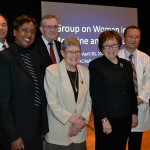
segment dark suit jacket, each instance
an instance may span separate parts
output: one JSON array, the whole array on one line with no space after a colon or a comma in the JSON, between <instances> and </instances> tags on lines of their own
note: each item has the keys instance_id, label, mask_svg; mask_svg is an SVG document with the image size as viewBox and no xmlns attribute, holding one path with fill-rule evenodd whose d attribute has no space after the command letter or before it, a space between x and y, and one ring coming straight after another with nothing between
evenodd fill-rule
<instances>
[{"instance_id":1,"label":"dark suit jacket","mask_svg":"<svg viewBox=\"0 0 150 150\"><path fill-rule=\"evenodd\" d=\"M25 143L26 144L30 143L38 136L42 136L42 134L46 134L48 131L48 123L46 107L46 99L43 84L43 80L44 78L42 72L41 73L40 59L37 54L33 52L29 52L34 67L37 75L40 87L40 89L42 104L40 108L35 107L35 94L34 81L25 65L20 56L16 47L17 46L15 46L8 49L6 49L0 52L0 108L0 125L2 129L3 137L6 141L11 142L15 140L19 137L22 137Z\"/></svg>"},{"instance_id":2,"label":"dark suit jacket","mask_svg":"<svg viewBox=\"0 0 150 150\"><path fill-rule=\"evenodd\" d=\"M43 63L43 71L45 72L46 67L52 64L52 62L50 58L50 56L48 52L47 48L41 36L39 37L38 37L33 45L33 46L32 50L36 52L41 56ZM56 47L58 52L59 58L60 56L60 62L63 58L60 52L61 48L61 42L60 42L56 40L54 42L56 43Z\"/></svg>"},{"instance_id":3,"label":"dark suit jacket","mask_svg":"<svg viewBox=\"0 0 150 150\"><path fill-rule=\"evenodd\" d=\"M124 117L129 116L132 114L137 114L137 99L135 93L133 78L132 66L131 65L129 61L119 58L118 59L118 64L114 64L104 56L100 57L102 58L98 58L90 62L89 66L90 76L90 93L92 100L93 107L93 111L95 115L95 118L101 122L101 118L102 119L106 117Z\"/></svg>"}]
</instances>

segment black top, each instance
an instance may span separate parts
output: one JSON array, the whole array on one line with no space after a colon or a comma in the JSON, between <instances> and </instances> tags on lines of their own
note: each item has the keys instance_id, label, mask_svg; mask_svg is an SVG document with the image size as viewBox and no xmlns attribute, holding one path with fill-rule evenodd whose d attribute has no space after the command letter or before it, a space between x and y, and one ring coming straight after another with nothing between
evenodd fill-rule
<instances>
[{"instance_id":1,"label":"black top","mask_svg":"<svg viewBox=\"0 0 150 150\"><path fill-rule=\"evenodd\" d=\"M46 110L47 106L43 83L44 78L41 69L39 56L35 52L29 51L34 68L36 72L38 78L41 96L41 107L40 112L35 105L35 82L26 66L22 60L19 51L25 49L22 47L18 49L18 44L13 44L15 45L0 52L0 108L0 127L2 130L3 136L7 142L11 142L15 140L21 136L26 144L33 142L35 138L44 134L48 133L48 125L47 112Z\"/></svg>"},{"instance_id":2,"label":"black top","mask_svg":"<svg viewBox=\"0 0 150 150\"><path fill-rule=\"evenodd\" d=\"M137 114L137 99L135 93L133 78L132 67L129 61L126 60L121 58L118 58L118 64L113 63L108 59L104 56L100 57L102 58L98 58L90 62L89 66L90 76L90 93L92 100L93 107L93 111L96 117L101 120L102 118L109 117L123 117L128 116L132 114Z\"/></svg>"},{"instance_id":3,"label":"black top","mask_svg":"<svg viewBox=\"0 0 150 150\"><path fill-rule=\"evenodd\" d=\"M69 71L67 70L68 75L73 89L76 102L77 102L78 94L79 89L78 84L78 71L77 70L74 72Z\"/></svg>"}]
</instances>

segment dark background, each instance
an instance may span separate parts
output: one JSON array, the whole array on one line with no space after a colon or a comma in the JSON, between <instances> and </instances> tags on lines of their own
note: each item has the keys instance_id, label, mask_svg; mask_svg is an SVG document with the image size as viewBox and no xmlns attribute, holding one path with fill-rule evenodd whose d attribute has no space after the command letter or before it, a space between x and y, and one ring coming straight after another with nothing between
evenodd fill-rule
<instances>
[{"instance_id":1,"label":"dark background","mask_svg":"<svg viewBox=\"0 0 150 150\"><path fill-rule=\"evenodd\" d=\"M141 42L139 46L139 49L142 51L146 51L144 50L150 47L150 20L149 22L150 14L150 8L148 4L148 0L105 0L95 0L96 2L93 0L90 2L84 2L81 0L75 1L75 0L70 2L70 0L61 0L57 1L58 0L52 2L75 3L86 4L103 5L110 6L129 7L138 8L138 25L142 32L141 38ZM4 13L7 17L9 22L9 33L7 38L11 41L11 33L12 33L11 29L14 19L20 15L25 14L33 16L37 19L38 23L40 22L41 16L41 0L13 0L15 1L7 0L2 0L0 4L0 12ZM51 0L47 0L45 1L49 1Z\"/></svg>"}]
</instances>

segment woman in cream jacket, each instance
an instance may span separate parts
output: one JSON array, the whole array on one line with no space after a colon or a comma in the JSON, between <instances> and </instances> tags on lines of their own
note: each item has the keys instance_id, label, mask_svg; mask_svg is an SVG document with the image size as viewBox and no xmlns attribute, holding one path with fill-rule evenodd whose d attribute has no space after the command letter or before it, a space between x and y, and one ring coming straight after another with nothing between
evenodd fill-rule
<instances>
[{"instance_id":1,"label":"woman in cream jacket","mask_svg":"<svg viewBox=\"0 0 150 150\"><path fill-rule=\"evenodd\" d=\"M49 125L49 131L44 138L46 139L45 146L45 150L60 150L58 149L65 150L86 150L87 127L86 125L89 120L91 112L91 99L89 95L89 72L87 68L82 66L78 64L80 60L81 49L79 41L75 38L70 38L65 39L62 44L61 53L64 59L60 63L51 65L46 69L46 73L44 83L47 99L48 105L47 109Z\"/></svg>"}]
</instances>

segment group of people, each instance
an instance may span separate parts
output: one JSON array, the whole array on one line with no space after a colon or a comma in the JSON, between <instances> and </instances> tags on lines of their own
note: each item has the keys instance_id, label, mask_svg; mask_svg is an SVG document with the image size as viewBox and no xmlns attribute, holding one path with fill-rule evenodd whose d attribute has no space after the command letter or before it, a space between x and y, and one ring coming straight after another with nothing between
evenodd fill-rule
<instances>
[{"instance_id":1,"label":"group of people","mask_svg":"<svg viewBox=\"0 0 150 150\"><path fill-rule=\"evenodd\" d=\"M14 43L7 42L6 38L8 31L8 19L2 14L0 14L0 150L87 150L86 144L87 132L87 126L92 110L94 115L95 137L95 150L125 150L128 141L129 150L140 150L143 131L150 129L150 109L149 105L150 93L150 57L137 49L140 42L141 32L139 28L135 26L131 26L127 27L124 33L124 38L125 46L121 51L122 42L122 38L118 32L114 30L106 31L102 32L98 38L98 46L103 55L90 62L88 68L83 66L79 63L81 55L81 45L77 38L73 37L66 38L62 43L57 41L58 35L59 21L56 16L49 14L42 17L39 28L41 35L36 38L38 26L35 18L27 15L21 15L14 20L13 27ZM132 55L132 63L130 59L129 55Z\"/></svg>"},{"instance_id":2,"label":"group of people","mask_svg":"<svg viewBox=\"0 0 150 150\"><path fill-rule=\"evenodd\" d=\"M91 100L89 90L89 72L87 68L80 65L79 64L81 52L81 47L79 41L75 38L71 37L64 40L62 44L56 40L58 36L58 27L59 23L57 18L53 15L45 15L41 20L40 28L41 33L41 37L35 39L37 30L37 23L34 17L23 15L16 18L13 25L13 34L15 39L12 45L8 46L6 39L8 28L8 23L4 16L0 14L0 35L4 37L1 41L1 47L4 47L0 53L0 98L0 150L36 150L63 149L86 150L87 127L86 125L90 119L91 109ZM53 62L51 56L52 51L50 51L52 45L56 59L56 62L52 66Z\"/></svg>"}]
</instances>

